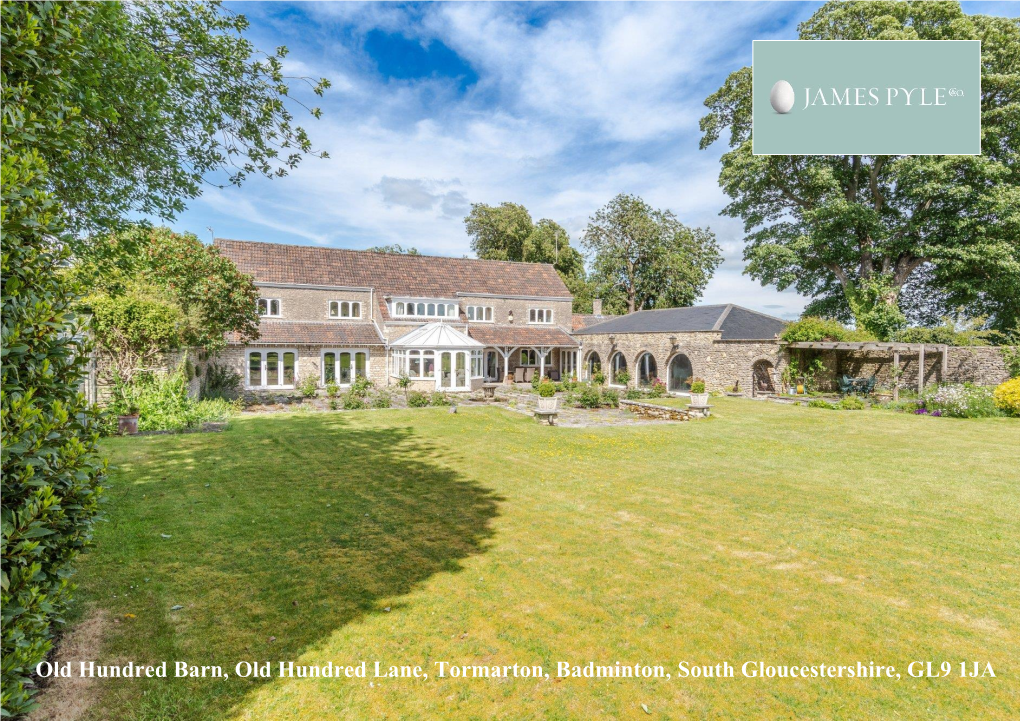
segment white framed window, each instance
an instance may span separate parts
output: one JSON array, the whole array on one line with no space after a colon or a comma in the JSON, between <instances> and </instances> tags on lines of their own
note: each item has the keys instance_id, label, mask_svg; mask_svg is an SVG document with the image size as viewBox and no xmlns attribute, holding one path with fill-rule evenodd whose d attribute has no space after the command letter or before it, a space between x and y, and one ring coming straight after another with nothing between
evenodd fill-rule
<instances>
[{"instance_id":1,"label":"white framed window","mask_svg":"<svg viewBox=\"0 0 1020 721\"><path fill-rule=\"evenodd\" d=\"M405 351L398 351L394 359L395 375L405 374L410 378L419 380L435 378L435 350L409 350Z\"/></svg>"},{"instance_id":2,"label":"white framed window","mask_svg":"<svg viewBox=\"0 0 1020 721\"><path fill-rule=\"evenodd\" d=\"M458 313L458 304L429 301L421 301L403 300L392 303L391 308L391 316L403 318L408 317L437 318L456 317Z\"/></svg>"},{"instance_id":3,"label":"white framed window","mask_svg":"<svg viewBox=\"0 0 1020 721\"><path fill-rule=\"evenodd\" d=\"M521 349L520 356L520 366L539 366L537 351L533 349L527 348L525 349ZM550 350L545 356L544 363L547 367L552 365L551 356L552 354Z\"/></svg>"},{"instance_id":4,"label":"white framed window","mask_svg":"<svg viewBox=\"0 0 1020 721\"><path fill-rule=\"evenodd\" d=\"M578 351L574 350L568 350L564 349L560 351L561 369L561 374L566 380L577 375L577 359Z\"/></svg>"},{"instance_id":5,"label":"white framed window","mask_svg":"<svg viewBox=\"0 0 1020 721\"><path fill-rule=\"evenodd\" d=\"M359 349L323 349L321 356L321 376L322 384L333 383L340 385L348 385L358 377L368 377L368 369L369 351Z\"/></svg>"},{"instance_id":6,"label":"white framed window","mask_svg":"<svg viewBox=\"0 0 1020 721\"><path fill-rule=\"evenodd\" d=\"M252 389L283 389L295 387L297 360L296 350L257 349L247 351L246 387Z\"/></svg>"},{"instance_id":7,"label":"white framed window","mask_svg":"<svg viewBox=\"0 0 1020 721\"><path fill-rule=\"evenodd\" d=\"M329 318L361 318L361 303L356 301L329 301Z\"/></svg>"},{"instance_id":8,"label":"white framed window","mask_svg":"<svg viewBox=\"0 0 1020 721\"><path fill-rule=\"evenodd\" d=\"M481 350L475 350L471 352L471 378L480 378L484 377L483 355Z\"/></svg>"},{"instance_id":9,"label":"white framed window","mask_svg":"<svg viewBox=\"0 0 1020 721\"><path fill-rule=\"evenodd\" d=\"M479 322L493 322L494 316L494 309L490 306L467 306L466 313L468 320Z\"/></svg>"},{"instance_id":10,"label":"white framed window","mask_svg":"<svg viewBox=\"0 0 1020 721\"><path fill-rule=\"evenodd\" d=\"M551 324L553 321L553 311L549 308L531 308L529 311L529 323L534 324Z\"/></svg>"},{"instance_id":11,"label":"white framed window","mask_svg":"<svg viewBox=\"0 0 1020 721\"><path fill-rule=\"evenodd\" d=\"M277 298L259 298L257 302L258 315L264 317L281 317L281 300Z\"/></svg>"}]
</instances>

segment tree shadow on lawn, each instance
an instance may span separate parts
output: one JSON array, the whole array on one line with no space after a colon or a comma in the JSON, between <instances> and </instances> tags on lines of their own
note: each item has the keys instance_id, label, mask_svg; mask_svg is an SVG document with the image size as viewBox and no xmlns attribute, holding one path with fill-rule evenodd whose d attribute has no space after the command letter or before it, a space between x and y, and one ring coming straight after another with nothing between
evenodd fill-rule
<instances>
[{"instance_id":1,"label":"tree shadow on lawn","mask_svg":"<svg viewBox=\"0 0 1020 721\"><path fill-rule=\"evenodd\" d=\"M142 440L162 447L132 448L141 439L123 440L113 459L120 464L112 478L111 502L84 571L89 600L117 614L136 613L138 622L121 623L107 650L110 656L149 662L174 661L222 666L230 680L189 679L107 683L107 702L126 716L205 716L224 712L262 682L234 677L237 661L272 662L294 660L341 627L374 612L437 573L459 571L461 559L484 551L501 498L441 463L451 455L430 445L419 428L368 428L334 413L246 420L223 434L167 437Z\"/></svg>"}]
</instances>

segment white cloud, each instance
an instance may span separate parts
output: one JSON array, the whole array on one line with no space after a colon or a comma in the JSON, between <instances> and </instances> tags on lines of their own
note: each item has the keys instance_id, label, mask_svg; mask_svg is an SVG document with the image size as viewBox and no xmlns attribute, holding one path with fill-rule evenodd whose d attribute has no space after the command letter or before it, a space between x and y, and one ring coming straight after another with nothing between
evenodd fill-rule
<instances>
[{"instance_id":1,"label":"white cloud","mask_svg":"<svg viewBox=\"0 0 1020 721\"><path fill-rule=\"evenodd\" d=\"M307 159L284 180L252 180L244 186L205 194L177 225L214 225L218 235L312 242L358 248L394 242L417 247L424 252L460 256L470 251L462 220L472 202L521 202L538 218L551 217L564 225L576 243L591 213L622 191L639 194L656 207L672 208L686 224L712 225L727 259L706 293L705 302L735 302L757 308L766 302L795 312L804 301L795 295L765 290L741 274L742 224L718 215L728 201L717 185L720 148L697 150L702 101L749 52L751 29L776 6L665 4L579 4L544 8L544 22L527 22L537 6L459 3L407 7L388 4L313 3L303 7L319 24L310 31L294 30L277 16L258 28L262 38L287 30L292 52L285 65L288 74L330 77L335 86L322 101L324 119L304 122L316 146L329 151L329 160ZM374 28L427 42L438 39L465 59L479 76L476 84L463 93L455 79L436 77L400 81L381 77L363 51L363 35ZM301 34L316 41L295 42Z\"/></svg>"}]
</instances>

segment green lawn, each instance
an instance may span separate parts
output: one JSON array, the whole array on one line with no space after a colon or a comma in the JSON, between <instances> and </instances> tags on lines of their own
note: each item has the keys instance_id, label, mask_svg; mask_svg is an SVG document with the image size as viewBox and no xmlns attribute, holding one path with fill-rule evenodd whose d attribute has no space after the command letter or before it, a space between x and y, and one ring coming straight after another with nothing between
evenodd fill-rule
<instances>
[{"instance_id":1,"label":"green lawn","mask_svg":"<svg viewBox=\"0 0 1020 721\"><path fill-rule=\"evenodd\" d=\"M1020 493L1015 460L1020 423L1005 418L962 422L875 411L836 412L716 397L712 419L678 424L588 429L549 427L496 408L277 415L241 418L224 433L113 439L104 443L116 467L94 550L80 564L82 614L100 609L121 621L109 627L102 658L143 662L170 660L223 665L231 679L105 682L93 710L96 717L193 718L449 717L582 718L621 716L660 717L1016 717L1020 704ZM432 664L541 664L551 673L557 661L664 664L673 680L439 680ZM382 664L423 665L429 680L274 679L260 682L233 677L237 660ZM766 680L741 678L739 664L750 659L777 665L877 663L899 667L901 680ZM910 679L908 662L990 661L998 678ZM738 669L733 680L676 680L675 663L730 662Z\"/></svg>"}]
</instances>

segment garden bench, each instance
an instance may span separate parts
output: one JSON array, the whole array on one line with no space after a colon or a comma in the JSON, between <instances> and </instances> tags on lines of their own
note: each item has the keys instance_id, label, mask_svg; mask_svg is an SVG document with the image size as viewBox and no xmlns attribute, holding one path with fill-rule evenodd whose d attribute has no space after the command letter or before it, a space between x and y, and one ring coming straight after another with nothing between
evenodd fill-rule
<instances>
[{"instance_id":1,"label":"garden bench","mask_svg":"<svg viewBox=\"0 0 1020 721\"><path fill-rule=\"evenodd\" d=\"M537 407L533 414L540 424L543 420L547 421L550 426L555 425L555 420L558 415L558 398L539 398Z\"/></svg>"}]
</instances>

